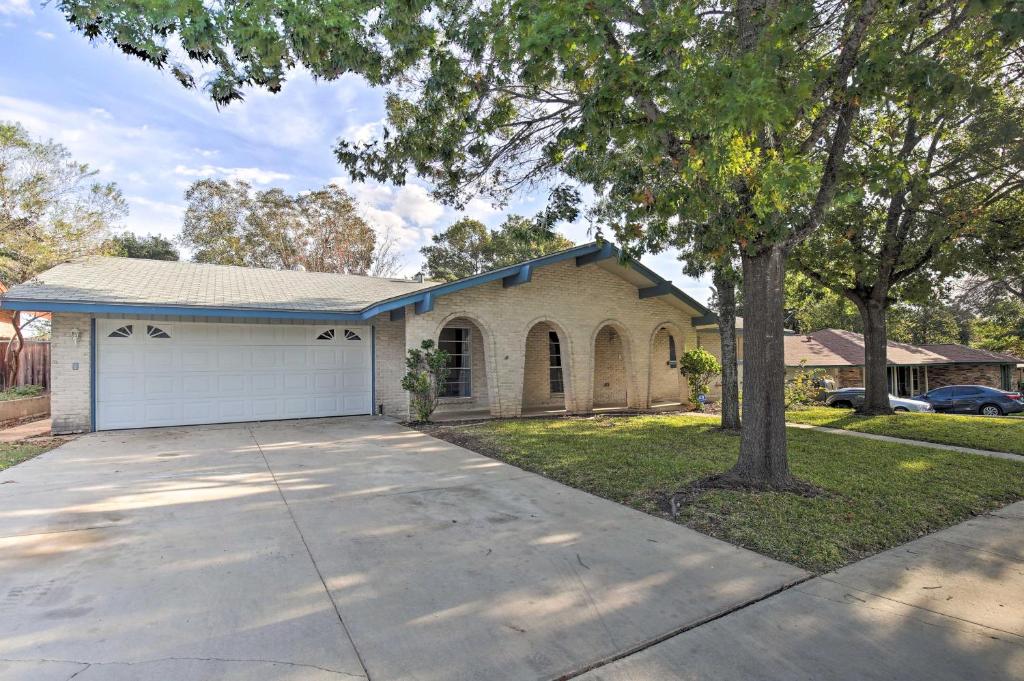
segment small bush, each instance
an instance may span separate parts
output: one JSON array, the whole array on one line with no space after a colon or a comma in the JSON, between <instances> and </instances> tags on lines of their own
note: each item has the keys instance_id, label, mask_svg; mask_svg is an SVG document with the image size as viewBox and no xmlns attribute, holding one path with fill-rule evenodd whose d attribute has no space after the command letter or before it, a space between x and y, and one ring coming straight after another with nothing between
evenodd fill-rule
<instances>
[{"instance_id":1,"label":"small bush","mask_svg":"<svg viewBox=\"0 0 1024 681\"><path fill-rule=\"evenodd\" d=\"M703 411L704 406L698 399L699 395L706 395L710 389L710 382L713 377L721 373L721 364L715 356L703 348L698 348L685 352L681 357L679 363L680 372L687 380L690 392L690 400L698 411Z\"/></svg>"},{"instance_id":2,"label":"small bush","mask_svg":"<svg viewBox=\"0 0 1024 681\"><path fill-rule=\"evenodd\" d=\"M27 385L23 386L16 386L0 392L0 401L7 401L35 397L41 395L44 391L43 387L38 385Z\"/></svg>"},{"instance_id":3,"label":"small bush","mask_svg":"<svg viewBox=\"0 0 1024 681\"><path fill-rule=\"evenodd\" d=\"M802 360L799 369L794 378L786 383L784 395L785 408L789 409L794 406L807 406L821 401L824 383L828 378L828 373L821 369L810 370L806 369L806 360Z\"/></svg>"},{"instance_id":4,"label":"small bush","mask_svg":"<svg viewBox=\"0 0 1024 681\"><path fill-rule=\"evenodd\" d=\"M423 340L419 349L410 349L406 360L407 372L401 382L402 388L410 393L410 406L417 422L426 423L436 408L441 391L449 374L448 364L449 354L442 350L436 349L433 340Z\"/></svg>"}]
</instances>

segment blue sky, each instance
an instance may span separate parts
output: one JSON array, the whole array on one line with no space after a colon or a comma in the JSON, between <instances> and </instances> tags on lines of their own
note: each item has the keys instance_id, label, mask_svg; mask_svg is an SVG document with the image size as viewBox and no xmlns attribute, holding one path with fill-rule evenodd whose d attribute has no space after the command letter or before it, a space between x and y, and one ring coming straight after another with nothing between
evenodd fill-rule
<instances>
[{"instance_id":1,"label":"blue sky","mask_svg":"<svg viewBox=\"0 0 1024 681\"><path fill-rule=\"evenodd\" d=\"M202 92L184 90L169 76L102 43L92 44L69 28L59 13L32 0L0 0L0 120L21 122L34 136L54 139L70 148L76 159L97 168L103 181L116 181L129 201L130 213L123 226L137 233L175 236L180 230L184 189L195 179L206 177L245 179L258 188L280 186L292 192L317 188L335 180L355 195L367 219L379 230L390 228L398 238L403 254L403 274L414 274L423 262L417 250L464 213L495 227L508 211L531 215L542 205L544 194L520 196L503 210L476 199L460 214L432 200L427 185L411 183L403 187L350 183L331 152L338 137L364 139L374 136L384 115L381 93L352 76L330 83L316 82L304 72L295 72L277 96L253 90L243 102L218 110ZM673 254L644 257L645 263L699 300L707 301L710 284L684 277ZM587 223L559 226L564 235L577 242L590 240Z\"/></svg>"}]
</instances>

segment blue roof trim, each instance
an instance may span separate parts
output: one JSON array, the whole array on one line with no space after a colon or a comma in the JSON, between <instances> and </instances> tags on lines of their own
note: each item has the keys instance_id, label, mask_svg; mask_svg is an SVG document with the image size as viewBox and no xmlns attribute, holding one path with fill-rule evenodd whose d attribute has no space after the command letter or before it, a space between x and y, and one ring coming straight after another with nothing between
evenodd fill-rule
<instances>
[{"instance_id":1,"label":"blue roof trim","mask_svg":"<svg viewBox=\"0 0 1024 681\"><path fill-rule=\"evenodd\" d=\"M639 262L631 259L622 260L621 251L609 242L592 242L510 266L451 282L444 283L373 304L357 312L330 312L295 310L277 310L261 308L220 308L200 306L142 305L61 301L22 300L0 298L0 309L58 312L80 312L98 314L117 314L280 319L339 321L365 321L378 315L415 304L417 313L428 312L439 297L499 280L520 283L522 278L528 279L537 268L570 259L595 254L596 261L611 256L616 257L623 266L632 269L651 281L653 286L666 289L665 295L672 295L707 318L713 312Z\"/></svg>"}]
</instances>

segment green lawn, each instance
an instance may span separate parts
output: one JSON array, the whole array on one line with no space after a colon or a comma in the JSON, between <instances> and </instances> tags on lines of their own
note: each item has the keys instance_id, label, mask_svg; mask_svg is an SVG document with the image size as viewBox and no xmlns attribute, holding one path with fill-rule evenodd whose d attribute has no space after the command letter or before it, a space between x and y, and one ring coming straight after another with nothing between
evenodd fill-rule
<instances>
[{"instance_id":1,"label":"green lawn","mask_svg":"<svg viewBox=\"0 0 1024 681\"><path fill-rule=\"evenodd\" d=\"M826 571L1024 497L1024 463L792 429L789 434L792 473L827 491L814 499L782 493L755 493L719 490L702 492L676 519L694 529L814 571ZM563 483L653 514L668 517L660 495L674 492L693 480L728 468L736 460L739 439L715 430L715 422L695 415L572 419L523 419L436 428L433 433Z\"/></svg>"},{"instance_id":2,"label":"green lawn","mask_svg":"<svg viewBox=\"0 0 1024 681\"><path fill-rule=\"evenodd\" d=\"M58 439L52 440L42 440L29 443L24 441L9 443L0 443L0 471L4 470L23 462L58 446L63 442Z\"/></svg>"},{"instance_id":3,"label":"green lawn","mask_svg":"<svg viewBox=\"0 0 1024 681\"><path fill-rule=\"evenodd\" d=\"M789 422L822 426L882 435L1024 455L1024 419L991 418L975 416L943 414L901 413L885 416L858 416L852 410L823 407L789 411L786 416Z\"/></svg>"}]
</instances>

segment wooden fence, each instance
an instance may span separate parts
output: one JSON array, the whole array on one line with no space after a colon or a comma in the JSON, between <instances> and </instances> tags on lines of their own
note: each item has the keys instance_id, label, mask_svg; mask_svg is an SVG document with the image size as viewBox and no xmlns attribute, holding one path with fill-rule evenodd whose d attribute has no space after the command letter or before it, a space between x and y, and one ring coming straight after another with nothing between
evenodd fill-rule
<instances>
[{"instance_id":1,"label":"wooden fence","mask_svg":"<svg viewBox=\"0 0 1024 681\"><path fill-rule=\"evenodd\" d=\"M50 343L46 341L32 341L26 340L25 345L20 354L20 364L17 379L14 385L42 385L44 389L49 390L50 384ZM7 372L5 358L9 341L3 340L0 344L0 390L9 387L3 384Z\"/></svg>"}]
</instances>

